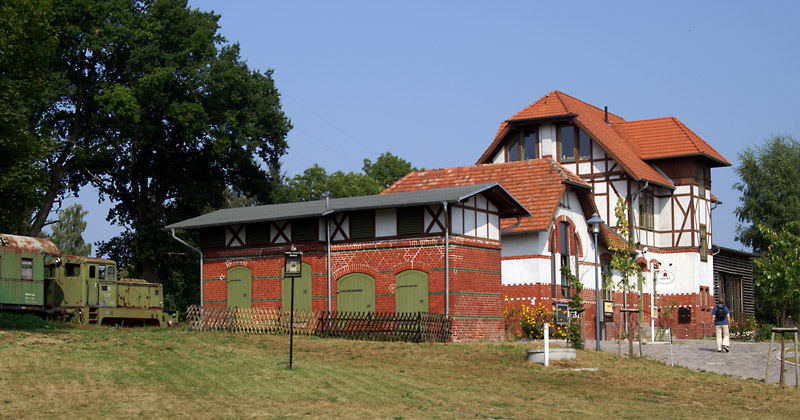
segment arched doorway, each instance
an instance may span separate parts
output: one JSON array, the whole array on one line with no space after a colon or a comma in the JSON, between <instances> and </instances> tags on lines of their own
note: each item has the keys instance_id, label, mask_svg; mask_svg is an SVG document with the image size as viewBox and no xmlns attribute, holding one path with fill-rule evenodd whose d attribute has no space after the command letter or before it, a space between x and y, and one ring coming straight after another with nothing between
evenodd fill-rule
<instances>
[{"instance_id":1,"label":"arched doorway","mask_svg":"<svg viewBox=\"0 0 800 420\"><path fill-rule=\"evenodd\" d=\"M250 308L252 301L251 297L252 285L252 272L248 267L242 266L234 266L227 270L227 306L231 307Z\"/></svg>"},{"instance_id":2,"label":"arched doorway","mask_svg":"<svg viewBox=\"0 0 800 420\"><path fill-rule=\"evenodd\" d=\"M312 311L311 280L311 266L307 263L303 263L301 272L303 276L295 278L294 283L294 309L302 311ZM291 306L291 278L282 278L282 309L289 310Z\"/></svg>"},{"instance_id":3,"label":"arched doorway","mask_svg":"<svg viewBox=\"0 0 800 420\"><path fill-rule=\"evenodd\" d=\"M417 270L408 270L398 273L395 280L396 286L396 313L406 313L429 312L428 301L428 277L427 273Z\"/></svg>"},{"instance_id":4,"label":"arched doorway","mask_svg":"<svg viewBox=\"0 0 800 420\"><path fill-rule=\"evenodd\" d=\"M340 312L375 312L375 281L373 277L363 273L352 273L344 276L338 280L337 297L337 310Z\"/></svg>"}]
</instances>

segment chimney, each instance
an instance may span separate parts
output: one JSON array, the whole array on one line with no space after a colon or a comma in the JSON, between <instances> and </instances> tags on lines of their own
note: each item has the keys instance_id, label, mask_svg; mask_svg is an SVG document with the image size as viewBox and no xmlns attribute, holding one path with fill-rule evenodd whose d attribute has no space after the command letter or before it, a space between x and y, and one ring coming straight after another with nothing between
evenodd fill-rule
<instances>
[{"instance_id":1,"label":"chimney","mask_svg":"<svg viewBox=\"0 0 800 420\"><path fill-rule=\"evenodd\" d=\"M606 106L604 107L605 115L604 120L607 125L608 123L608 107Z\"/></svg>"}]
</instances>

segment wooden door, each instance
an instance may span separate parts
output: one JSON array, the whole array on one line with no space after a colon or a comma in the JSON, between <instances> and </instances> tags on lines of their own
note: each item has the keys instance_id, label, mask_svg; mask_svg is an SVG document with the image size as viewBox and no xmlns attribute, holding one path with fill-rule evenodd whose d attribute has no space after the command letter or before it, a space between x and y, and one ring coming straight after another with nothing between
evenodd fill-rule
<instances>
[{"instance_id":1,"label":"wooden door","mask_svg":"<svg viewBox=\"0 0 800 420\"><path fill-rule=\"evenodd\" d=\"M396 313L406 313L429 312L428 301L428 277L426 273L418 270L407 270L400 273L396 276Z\"/></svg>"},{"instance_id":2,"label":"wooden door","mask_svg":"<svg viewBox=\"0 0 800 420\"><path fill-rule=\"evenodd\" d=\"M311 280L311 265L303 262L302 267L302 277L298 277L294 279L294 309L302 311L312 311ZM283 278L282 283L282 309L289 310L291 306L290 298L291 298L291 278Z\"/></svg>"},{"instance_id":3,"label":"wooden door","mask_svg":"<svg viewBox=\"0 0 800 420\"><path fill-rule=\"evenodd\" d=\"M337 310L340 312L375 312L375 282L373 277L363 273L352 273L342 277L338 280L337 297Z\"/></svg>"},{"instance_id":4,"label":"wooden door","mask_svg":"<svg viewBox=\"0 0 800 420\"><path fill-rule=\"evenodd\" d=\"M248 267L242 266L236 266L231 268L227 272L227 307L251 308L251 301L252 275L251 271Z\"/></svg>"}]
</instances>

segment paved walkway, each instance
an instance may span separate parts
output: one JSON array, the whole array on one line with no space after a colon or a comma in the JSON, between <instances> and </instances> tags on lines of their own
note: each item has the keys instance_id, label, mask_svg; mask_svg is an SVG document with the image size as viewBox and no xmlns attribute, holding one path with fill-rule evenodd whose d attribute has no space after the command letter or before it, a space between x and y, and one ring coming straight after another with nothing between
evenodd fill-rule
<instances>
[{"instance_id":1,"label":"paved walkway","mask_svg":"<svg viewBox=\"0 0 800 420\"><path fill-rule=\"evenodd\" d=\"M673 340L672 349L674 364L688 368L738 376L747 378L764 379L769 342L731 342L730 353L717 353L716 348L716 342L713 338L709 340ZM643 355L669 364L670 351L669 344L653 343L642 345ZM794 345L788 340L786 344L787 352L786 357L785 384L795 386L794 364L787 363L794 361L794 354L787 351ZM780 341L772 345L777 351L773 352L768 381L777 383L779 379L780 362L775 354L780 354ZM617 341L602 341L601 350L617 353ZM595 341L586 341L586 349L595 349ZM627 342L623 342L622 349L623 354L627 354L628 350ZM634 354L638 356L638 342L634 342Z\"/></svg>"}]
</instances>

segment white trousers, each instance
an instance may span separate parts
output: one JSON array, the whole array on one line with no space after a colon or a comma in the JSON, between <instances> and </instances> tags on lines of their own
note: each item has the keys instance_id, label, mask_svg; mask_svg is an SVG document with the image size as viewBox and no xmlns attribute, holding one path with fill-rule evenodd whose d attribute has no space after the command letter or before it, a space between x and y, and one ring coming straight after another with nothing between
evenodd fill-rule
<instances>
[{"instance_id":1,"label":"white trousers","mask_svg":"<svg viewBox=\"0 0 800 420\"><path fill-rule=\"evenodd\" d=\"M722 346L726 346L726 347L730 345L729 330L729 325L716 325L715 328L717 349L718 351L722 350Z\"/></svg>"}]
</instances>

